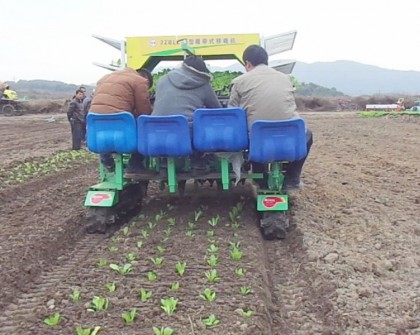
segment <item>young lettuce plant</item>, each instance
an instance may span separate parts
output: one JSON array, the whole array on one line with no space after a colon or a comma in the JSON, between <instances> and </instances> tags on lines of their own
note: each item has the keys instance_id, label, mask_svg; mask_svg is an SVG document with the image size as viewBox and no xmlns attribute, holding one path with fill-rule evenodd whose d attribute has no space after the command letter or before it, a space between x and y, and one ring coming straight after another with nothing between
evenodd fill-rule
<instances>
[{"instance_id":1,"label":"young lettuce plant","mask_svg":"<svg viewBox=\"0 0 420 335\"><path fill-rule=\"evenodd\" d=\"M213 217L209 220L208 221L209 224L213 227L217 226L218 223L220 218L218 214L216 217Z\"/></svg>"},{"instance_id":2,"label":"young lettuce plant","mask_svg":"<svg viewBox=\"0 0 420 335\"><path fill-rule=\"evenodd\" d=\"M247 271L243 268L236 268L235 270L235 274L239 277L244 277L246 272Z\"/></svg>"},{"instance_id":3,"label":"young lettuce plant","mask_svg":"<svg viewBox=\"0 0 420 335\"><path fill-rule=\"evenodd\" d=\"M126 256L127 261L135 261L137 257L135 253L128 253Z\"/></svg>"},{"instance_id":4,"label":"young lettuce plant","mask_svg":"<svg viewBox=\"0 0 420 335\"><path fill-rule=\"evenodd\" d=\"M152 295L152 292L143 288L140 288L140 299L142 302L146 302Z\"/></svg>"},{"instance_id":5,"label":"young lettuce plant","mask_svg":"<svg viewBox=\"0 0 420 335\"><path fill-rule=\"evenodd\" d=\"M182 277L184 275L186 266L186 262L177 262L176 266L175 264L176 270L176 272Z\"/></svg>"},{"instance_id":6,"label":"young lettuce plant","mask_svg":"<svg viewBox=\"0 0 420 335\"><path fill-rule=\"evenodd\" d=\"M106 259L99 259L98 263L97 264L99 268L102 268L108 265L108 263Z\"/></svg>"},{"instance_id":7,"label":"young lettuce plant","mask_svg":"<svg viewBox=\"0 0 420 335\"><path fill-rule=\"evenodd\" d=\"M210 254L214 254L218 252L219 249L215 244L211 244L209 248L207 250Z\"/></svg>"},{"instance_id":8,"label":"young lettuce plant","mask_svg":"<svg viewBox=\"0 0 420 335\"><path fill-rule=\"evenodd\" d=\"M195 235L192 230L188 230L185 234L186 236L191 238L195 236Z\"/></svg>"},{"instance_id":9,"label":"young lettuce plant","mask_svg":"<svg viewBox=\"0 0 420 335\"><path fill-rule=\"evenodd\" d=\"M167 220L169 225L171 226L175 226L176 224L176 218L172 217L171 218L167 218L169 219Z\"/></svg>"},{"instance_id":10,"label":"young lettuce plant","mask_svg":"<svg viewBox=\"0 0 420 335\"><path fill-rule=\"evenodd\" d=\"M240 286L240 291L242 295L249 295L251 292L250 288L245 286L241 287Z\"/></svg>"},{"instance_id":11,"label":"young lettuce plant","mask_svg":"<svg viewBox=\"0 0 420 335\"><path fill-rule=\"evenodd\" d=\"M195 212L195 216L194 218L195 222L199 222L197 221L203 216L203 212L200 210L196 210Z\"/></svg>"},{"instance_id":12,"label":"young lettuce plant","mask_svg":"<svg viewBox=\"0 0 420 335\"><path fill-rule=\"evenodd\" d=\"M61 318L61 314L58 312L55 313L55 314L44 319L44 323L49 326L55 326L60 322Z\"/></svg>"},{"instance_id":13,"label":"young lettuce plant","mask_svg":"<svg viewBox=\"0 0 420 335\"><path fill-rule=\"evenodd\" d=\"M236 248L235 248L231 250L231 258L236 261L237 261L241 260L243 256L243 252Z\"/></svg>"},{"instance_id":14,"label":"young lettuce plant","mask_svg":"<svg viewBox=\"0 0 420 335\"><path fill-rule=\"evenodd\" d=\"M208 318L202 319L202 320L206 328L211 328L217 326L220 322L214 314L212 314L207 317Z\"/></svg>"},{"instance_id":15,"label":"young lettuce plant","mask_svg":"<svg viewBox=\"0 0 420 335\"><path fill-rule=\"evenodd\" d=\"M162 246L158 245L157 247L157 251L160 253L164 253L166 250L167 249Z\"/></svg>"},{"instance_id":16,"label":"young lettuce plant","mask_svg":"<svg viewBox=\"0 0 420 335\"><path fill-rule=\"evenodd\" d=\"M157 257L153 258L154 257L150 258L153 264L159 266L163 264L164 260L164 258L162 257Z\"/></svg>"},{"instance_id":17,"label":"young lettuce plant","mask_svg":"<svg viewBox=\"0 0 420 335\"><path fill-rule=\"evenodd\" d=\"M253 315L253 311L248 309L239 309L239 313L240 312L242 316L247 317L251 317Z\"/></svg>"},{"instance_id":18,"label":"young lettuce plant","mask_svg":"<svg viewBox=\"0 0 420 335\"><path fill-rule=\"evenodd\" d=\"M74 302L76 302L80 300L81 293L80 290L76 289L74 289L70 295L71 300Z\"/></svg>"},{"instance_id":19,"label":"young lettuce plant","mask_svg":"<svg viewBox=\"0 0 420 335\"><path fill-rule=\"evenodd\" d=\"M109 304L109 300L106 298L98 296L94 296L91 302L91 307L86 310L89 312L96 312L100 311L105 310L108 308Z\"/></svg>"},{"instance_id":20,"label":"young lettuce plant","mask_svg":"<svg viewBox=\"0 0 420 335\"><path fill-rule=\"evenodd\" d=\"M207 301L211 302L215 300L216 298L216 292L212 290L209 288L205 288L201 295L199 296L202 298Z\"/></svg>"},{"instance_id":21,"label":"young lettuce plant","mask_svg":"<svg viewBox=\"0 0 420 335\"><path fill-rule=\"evenodd\" d=\"M172 283L170 288L172 292L173 291L178 291L180 286L180 284L177 280L176 282Z\"/></svg>"},{"instance_id":22,"label":"young lettuce plant","mask_svg":"<svg viewBox=\"0 0 420 335\"><path fill-rule=\"evenodd\" d=\"M153 327L153 329L154 335L173 335L174 333L173 329L172 329L169 327L160 327L162 328Z\"/></svg>"},{"instance_id":23,"label":"young lettuce plant","mask_svg":"<svg viewBox=\"0 0 420 335\"><path fill-rule=\"evenodd\" d=\"M110 268L119 273L119 274L124 276L125 275L131 272L133 268L132 264L128 263L127 263L122 266L120 266L116 264L110 264Z\"/></svg>"},{"instance_id":24,"label":"young lettuce plant","mask_svg":"<svg viewBox=\"0 0 420 335\"><path fill-rule=\"evenodd\" d=\"M76 335L97 335L99 331L101 328L98 326L97 326L93 328L83 328L80 326L79 325L76 329Z\"/></svg>"},{"instance_id":25,"label":"young lettuce plant","mask_svg":"<svg viewBox=\"0 0 420 335\"><path fill-rule=\"evenodd\" d=\"M207 260L208 265L210 265L212 267L216 266L218 262L218 257L213 254L211 254L211 255Z\"/></svg>"},{"instance_id":26,"label":"young lettuce plant","mask_svg":"<svg viewBox=\"0 0 420 335\"><path fill-rule=\"evenodd\" d=\"M147 274L147 278L150 282L158 280L157 279L157 273L153 271L149 271Z\"/></svg>"},{"instance_id":27,"label":"young lettuce plant","mask_svg":"<svg viewBox=\"0 0 420 335\"><path fill-rule=\"evenodd\" d=\"M174 297L168 297L170 298L162 299L161 300L161 307L165 312L168 315L172 315L176 309L178 303L178 299L172 298Z\"/></svg>"},{"instance_id":28,"label":"young lettuce plant","mask_svg":"<svg viewBox=\"0 0 420 335\"><path fill-rule=\"evenodd\" d=\"M113 282L105 284L105 287L107 291L113 293L111 292L115 292L116 288L116 286L115 282Z\"/></svg>"},{"instance_id":29,"label":"young lettuce plant","mask_svg":"<svg viewBox=\"0 0 420 335\"><path fill-rule=\"evenodd\" d=\"M136 318L137 314L137 309L135 308L133 308L129 311L123 312L121 315L121 316L126 324L132 324Z\"/></svg>"},{"instance_id":30,"label":"young lettuce plant","mask_svg":"<svg viewBox=\"0 0 420 335\"><path fill-rule=\"evenodd\" d=\"M97 335L99 331L101 328L98 326L97 326L93 328L83 328L80 326L79 325L76 329L76 335Z\"/></svg>"},{"instance_id":31,"label":"young lettuce plant","mask_svg":"<svg viewBox=\"0 0 420 335\"><path fill-rule=\"evenodd\" d=\"M216 282L220 280L220 278L216 269L212 269L210 270L205 272L205 275L208 281L214 283L212 282Z\"/></svg>"}]
</instances>

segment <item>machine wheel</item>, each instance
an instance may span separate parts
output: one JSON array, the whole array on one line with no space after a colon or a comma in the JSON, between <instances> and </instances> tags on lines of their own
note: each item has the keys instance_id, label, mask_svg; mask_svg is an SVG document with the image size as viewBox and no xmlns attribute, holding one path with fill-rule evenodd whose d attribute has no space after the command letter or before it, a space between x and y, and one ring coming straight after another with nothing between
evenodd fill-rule
<instances>
[{"instance_id":1,"label":"machine wheel","mask_svg":"<svg viewBox=\"0 0 420 335\"><path fill-rule=\"evenodd\" d=\"M290 218L288 212L284 211L279 212L262 212L260 220L260 228L262 232L264 239L268 240L281 239L285 239L290 226Z\"/></svg>"},{"instance_id":2,"label":"machine wheel","mask_svg":"<svg viewBox=\"0 0 420 335\"><path fill-rule=\"evenodd\" d=\"M2 114L6 116L11 116L15 115L15 109L12 105L8 104L2 107Z\"/></svg>"},{"instance_id":3,"label":"machine wheel","mask_svg":"<svg viewBox=\"0 0 420 335\"><path fill-rule=\"evenodd\" d=\"M107 227L114 223L116 218L115 215L112 215L112 208L104 207L88 207L86 232L90 234L94 234L96 233L103 234L107 232Z\"/></svg>"},{"instance_id":4,"label":"machine wheel","mask_svg":"<svg viewBox=\"0 0 420 335\"><path fill-rule=\"evenodd\" d=\"M140 211L143 195L146 193L147 183L142 182L129 185L126 189L120 191L119 198L119 202L113 207L88 207L87 219L86 232L90 234L98 233L99 234L111 234L120 228L120 226L134 216Z\"/></svg>"}]
</instances>

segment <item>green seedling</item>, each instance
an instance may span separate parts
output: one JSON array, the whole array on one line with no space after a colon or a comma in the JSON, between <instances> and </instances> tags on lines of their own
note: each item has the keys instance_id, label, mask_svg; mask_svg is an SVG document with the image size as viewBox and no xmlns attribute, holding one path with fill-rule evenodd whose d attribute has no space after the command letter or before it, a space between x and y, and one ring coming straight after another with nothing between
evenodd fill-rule
<instances>
[{"instance_id":1,"label":"green seedling","mask_svg":"<svg viewBox=\"0 0 420 335\"><path fill-rule=\"evenodd\" d=\"M238 249L234 248L235 249L231 250L231 258L236 261L237 261L241 260L243 256L243 252Z\"/></svg>"},{"instance_id":2,"label":"green seedling","mask_svg":"<svg viewBox=\"0 0 420 335\"><path fill-rule=\"evenodd\" d=\"M168 315L172 315L176 309L176 307L178 303L178 299L176 299L172 297L164 299L161 299L161 307L165 312Z\"/></svg>"},{"instance_id":3,"label":"green seedling","mask_svg":"<svg viewBox=\"0 0 420 335\"><path fill-rule=\"evenodd\" d=\"M169 225L172 226L176 225L176 219L173 217L169 218L168 217L168 221L167 219Z\"/></svg>"},{"instance_id":4,"label":"green seedling","mask_svg":"<svg viewBox=\"0 0 420 335\"><path fill-rule=\"evenodd\" d=\"M234 229L238 229L240 227L240 223L238 222L234 223L233 222L232 226ZM238 233L235 233L236 235L233 236L237 236L237 234Z\"/></svg>"},{"instance_id":5,"label":"green seedling","mask_svg":"<svg viewBox=\"0 0 420 335\"><path fill-rule=\"evenodd\" d=\"M61 314L58 312L55 313L55 314L44 319L44 323L49 326L55 326L60 322L61 318Z\"/></svg>"},{"instance_id":6,"label":"green seedling","mask_svg":"<svg viewBox=\"0 0 420 335\"><path fill-rule=\"evenodd\" d=\"M91 307L86 310L89 312L96 312L100 311L105 310L108 308L109 304L109 300L106 298L98 296L94 296L91 302Z\"/></svg>"},{"instance_id":7,"label":"green seedling","mask_svg":"<svg viewBox=\"0 0 420 335\"><path fill-rule=\"evenodd\" d=\"M251 310L243 309L239 309L240 312L242 316L247 317L251 317L253 315L253 311Z\"/></svg>"},{"instance_id":8,"label":"green seedling","mask_svg":"<svg viewBox=\"0 0 420 335\"><path fill-rule=\"evenodd\" d=\"M79 325L76 329L76 334L79 335L97 335L99 331L101 328L98 326L94 327L93 329L91 328L83 328L80 326Z\"/></svg>"},{"instance_id":9,"label":"green seedling","mask_svg":"<svg viewBox=\"0 0 420 335\"><path fill-rule=\"evenodd\" d=\"M138 249L142 248L143 244L143 241L137 241L136 244L137 248L140 248Z\"/></svg>"},{"instance_id":10,"label":"green seedling","mask_svg":"<svg viewBox=\"0 0 420 335\"><path fill-rule=\"evenodd\" d=\"M216 298L216 292L208 288L203 289L205 290L200 295L200 297L207 301L211 302L215 300Z\"/></svg>"},{"instance_id":11,"label":"green seedling","mask_svg":"<svg viewBox=\"0 0 420 335\"><path fill-rule=\"evenodd\" d=\"M150 230L151 230L156 227L157 224L152 222L148 222L148 226Z\"/></svg>"},{"instance_id":12,"label":"green seedling","mask_svg":"<svg viewBox=\"0 0 420 335\"><path fill-rule=\"evenodd\" d=\"M188 230L185 235L188 237L193 237L196 235L192 232L194 231Z\"/></svg>"},{"instance_id":13,"label":"green seedling","mask_svg":"<svg viewBox=\"0 0 420 335\"><path fill-rule=\"evenodd\" d=\"M220 322L214 314L211 314L210 316L202 320L204 324L207 328L211 328L214 327L220 323Z\"/></svg>"},{"instance_id":14,"label":"green seedling","mask_svg":"<svg viewBox=\"0 0 420 335\"><path fill-rule=\"evenodd\" d=\"M131 272L133 268L132 264L128 263L127 263L122 266L120 266L116 264L109 264L110 268L119 273L119 274L124 276L125 275Z\"/></svg>"},{"instance_id":15,"label":"green seedling","mask_svg":"<svg viewBox=\"0 0 420 335\"><path fill-rule=\"evenodd\" d=\"M174 209L176 207L170 204L167 204L167 208L169 212L170 211Z\"/></svg>"},{"instance_id":16,"label":"green seedling","mask_svg":"<svg viewBox=\"0 0 420 335\"><path fill-rule=\"evenodd\" d=\"M115 243L119 243L120 241L120 237L116 236L113 236L111 239L112 242Z\"/></svg>"},{"instance_id":17,"label":"green seedling","mask_svg":"<svg viewBox=\"0 0 420 335\"><path fill-rule=\"evenodd\" d=\"M211 244L209 248L207 250L210 254L214 254L218 252L219 249L215 244Z\"/></svg>"},{"instance_id":18,"label":"green seedling","mask_svg":"<svg viewBox=\"0 0 420 335\"><path fill-rule=\"evenodd\" d=\"M127 226L123 228L122 231L124 236L127 236L129 232L129 227Z\"/></svg>"},{"instance_id":19,"label":"green seedling","mask_svg":"<svg viewBox=\"0 0 420 335\"><path fill-rule=\"evenodd\" d=\"M213 238L215 236L215 232L212 230L208 231L207 232L207 237L209 238Z\"/></svg>"},{"instance_id":20,"label":"green seedling","mask_svg":"<svg viewBox=\"0 0 420 335\"><path fill-rule=\"evenodd\" d=\"M233 235L234 238L236 238L240 235L236 232L234 232Z\"/></svg>"},{"instance_id":21,"label":"green seedling","mask_svg":"<svg viewBox=\"0 0 420 335\"><path fill-rule=\"evenodd\" d=\"M137 314L137 309L135 308L133 308L129 311L123 312L121 315L121 316L126 324L132 324L136 318Z\"/></svg>"},{"instance_id":22,"label":"green seedling","mask_svg":"<svg viewBox=\"0 0 420 335\"><path fill-rule=\"evenodd\" d=\"M98 267L102 268L108 265L108 263L106 259L99 259L98 264L97 262L98 266Z\"/></svg>"},{"instance_id":23,"label":"green seedling","mask_svg":"<svg viewBox=\"0 0 420 335\"><path fill-rule=\"evenodd\" d=\"M147 279L150 281L156 281L157 279L157 273L153 271L149 271L147 274Z\"/></svg>"},{"instance_id":24,"label":"green seedling","mask_svg":"<svg viewBox=\"0 0 420 335\"><path fill-rule=\"evenodd\" d=\"M196 210L195 212L195 216L194 219L196 223L203 215L203 212L200 210Z\"/></svg>"},{"instance_id":25,"label":"green seedling","mask_svg":"<svg viewBox=\"0 0 420 335\"><path fill-rule=\"evenodd\" d=\"M145 239L147 239L149 236L149 234L147 230L142 229L141 232L142 237Z\"/></svg>"},{"instance_id":26,"label":"green seedling","mask_svg":"<svg viewBox=\"0 0 420 335\"><path fill-rule=\"evenodd\" d=\"M229 242L230 248L231 250L236 249L240 249L240 242Z\"/></svg>"},{"instance_id":27,"label":"green seedling","mask_svg":"<svg viewBox=\"0 0 420 335\"><path fill-rule=\"evenodd\" d=\"M113 282L105 284L105 287L107 291L113 293L111 292L115 292L116 288L116 286L115 282Z\"/></svg>"},{"instance_id":28,"label":"green seedling","mask_svg":"<svg viewBox=\"0 0 420 335\"><path fill-rule=\"evenodd\" d=\"M188 224L187 225L189 230L194 230L196 228L196 224L192 222L188 222Z\"/></svg>"},{"instance_id":29,"label":"green seedling","mask_svg":"<svg viewBox=\"0 0 420 335\"><path fill-rule=\"evenodd\" d=\"M171 284L171 288L169 288L173 291L178 291L180 286L179 282L177 281Z\"/></svg>"},{"instance_id":30,"label":"green seedling","mask_svg":"<svg viewBox=\"0 0 420 335\"><path fill-rule=\"evenodd\" d=\"M166 237L169 237L172 231L172 229L173 228L169 227L168 228L164 230L164 233Z\"/></svg>"},{"instance_id":31,"label":"green seedling","mask_svg":"<svg viewBox=\"0 0 420 335\"><path fill-rule=\"evenodd\" d=\"M236 270L235 268L235 273L238 277L242 277L245 276L246 270L242 268L237 268Z\"/></svg>"},{"instance_id":32,"label":"green seedling","mask_svg":"<svg viewBox=\"0 0 420 335\"><path fill-rule=\"evenodd\" d=\"M160 241L163 243L167 242L169 238L170 237L165 237Z\"/></svg>"},{"instance_id":33,"label":"green seedling","mask_svg":"<svg viewBox=\"0 0 420 335\"><path fill-rule=\"evenodd\" d=\"M152 291L147 290L143 288L140 288L140 299L142 302L146 302L152 295Z\"/></svg>"},{"instance_id":34,"label":"green seedling","mask_svg":"<svg viewBox=\"0 0 420 335\"><path fill-rule=\"evenodd\" d=\"M162 257L157 257L153 258L150 258L154 265L162 265L163 261L164 263L164 258Z\"/></svg>"},{"instance_id":35,"label":"green seedling","mask_svg":"<svg viewBox=\"0 0 420 335\"><path fill-rule=\"evenodd\" d=\"M217 226L218 223L220 218L218 214L216 217L213 217L209 220L208 221L209 224L213 227Z\"/></svg>"},{"instance_id":36,"label":"green seedling","mask_svg":"<svg viewBox=\"0 0 420 335\"><path fill-rule=\"evenodd\" d=\"M110 248L109 246L109 251L112 253L114 253L118 252L118 247L112 246Z\"/></svg>"},{"instance_id":37,"label":"green seedling","mask_svg":"<svg viewBox=\"0 0 420 335\"><path fill-rule=\"evenodd\" d=\"M186 264L186 262L179 262L175 265L176 269L176 272L181 276L183 276L185 272Z\"/></svg>"},{"instance_id":38,"label":"green seedling","mask_svg":"<svg viewBox=\"0 0 420 335\"><path fill-rule=\"evenodd\" d=\"M156 327L153 327L153 329L154 335L173 335L174 333L173 329L172 329L169 327L161 327L160 329Z\"/></svg>"},{"instance_id":39,"label":"green seedling","mask_svg":"<svg viewBox=\"0 0 420 335\"><path fill-rule=\"evenodd\" d=\"M74 302L76 302L80 300L81 293L78 289L74 289L70 295L71 300Z\"/></svg>"},{"instance_id":40,"label":"green seedling","mask_svg":"<svg viewBox=\"0 0 420 335\"><path fill-rule=\"evenodd\" d=\"M213 254L211 254L211 255L207 260L208 265L212 266L213 267L217 265L218 261L218 257Z\"/></svg>"},{"instance_id":41,"label":"green seedling","mask_svg":"<svg viewBox=\"0 0 420 335\"><path fill-rule=\"evenodd\" d=\"M216 269L212 269L210 270L205 272L205 275L206 277L209 282L216 282L220 280L220 278Z\"/></svg>"},{"instance_id":42,"label":"green seedling","mask_svg":"<svg viewBox=\"0 0 420 335\"><path fill-rule=\"evenodd\" d=\"M157 249L159 253L164 253L166 250L167 249L162 246L157 246Z\"/></svg>"},{"instance_id":43,"label":"green seedling","mask_svg":"<svg viewBox=\"0 0 420 335\"><path fill-rule=\"evenodd\" d=\"M137 256L136 255L135 253L128 253L126 256L127 261L135 261Z\"/></svg>"},{"instance_id":44,"label":"green seedling","mask_svg":"<svg viewBox=\"0 0 420 335\"><path fill-rule=\"evenodd\" d=\"M162 210L161 212L155 215L155 222L159 222L164 216L165 214Z\"/></svg>"},{"instance_id":45,"label":"green seedling","mask_svg":"<svg viewBox=\"0 0 420 335\"><path fill-rule=\"evenodd\" d=\"M251 291L248 287L244 286L242 287L240 287L240 291L242 295L248 295L252 292Z\"/></svg>"}]
</instances>

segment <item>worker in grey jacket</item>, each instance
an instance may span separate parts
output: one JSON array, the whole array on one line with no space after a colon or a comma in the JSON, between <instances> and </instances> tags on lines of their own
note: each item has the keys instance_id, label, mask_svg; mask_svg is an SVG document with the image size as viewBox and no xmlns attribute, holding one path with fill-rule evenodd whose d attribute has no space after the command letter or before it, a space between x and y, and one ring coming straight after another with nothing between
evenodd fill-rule
<instances>
[{"instance_id":1,"label":"worker in grey jacket","mask_svg":"<svg viewBox=\"0 0 420 335\"><path fill-rule=\"evenodd\" d=\"M155 100L152 114L153 116L182 115L186 116L190 125L190 129L192 129L192 124L194 111L199 108L222 108L222 107L211 85L210 81L212 77L203 59L200 57L193 55L187 57L179 68L173 70L159 79L157 83ZM207 172L209 167L207 157L203 157L202 153L195 152L191 156L192 174L197 176Z\"/></svg>"},{"instance_id":2,"label":"worker in grey jacket","mask_svg":"<svg viewBox=\"0 0 420 335\"><path fill-rule=\"evenodd\" d=\"M232 81L232 85L230 99L228 105L230 107L241 107L247 112L248 128L251 131L252 124L258 120L284 120L298 118L299 114L297 113L293 86L288 76L268 66L268 55L265 49L258 45L250 45L245 50L243 54L243 60L247 73L239 76ZM284 188L288 189L301 188L303 184L301 182L300 177L306 157L297 161L291 162L285 166L285 173ZM307 152L309 153L313 140L311 131L306 129ZM253 163L253 172L263 172L262 164ZM259 185L265 188L266 185Z\"/></svg>"},{"instance_id":3,"label":"worker in grey jacket","mask_svg":"<svg viewBox=\"0 0 420 335\"><path fill-rule=\"evenodd\" d=\"M203 59L194 55L186 58L180 67L173 70L167 74L161 77L157 83L156 90L156 95L152 115L162 116L165 115L185 115L191 125L194 111L198 108L220 108L222 107L210 83L212 77Z\"/></svg>"}]
</instances>

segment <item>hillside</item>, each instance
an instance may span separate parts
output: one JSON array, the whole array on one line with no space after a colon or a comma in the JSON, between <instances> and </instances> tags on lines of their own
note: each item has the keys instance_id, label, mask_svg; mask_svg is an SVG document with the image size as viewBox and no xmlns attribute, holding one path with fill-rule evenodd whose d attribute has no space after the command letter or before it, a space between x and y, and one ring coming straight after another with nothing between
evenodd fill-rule
<instances>
[{"instance_id":1,"label":"hillside","mask_svg":"<svg viewBox=\"0 0 420 335\"><path fill-rule=\"evenodd\" d=\"M363 64L351 61L337 61L333 62L318 62L309 64L301 62L297 62L294 68L293 74L299 82L312 83L329 88L334 88L348 95L355 96L381 94L407 94L411 95L420 94L420 72L416 71L402 71L386 69L375 66Z\"/></svg>"}]
</instances>

